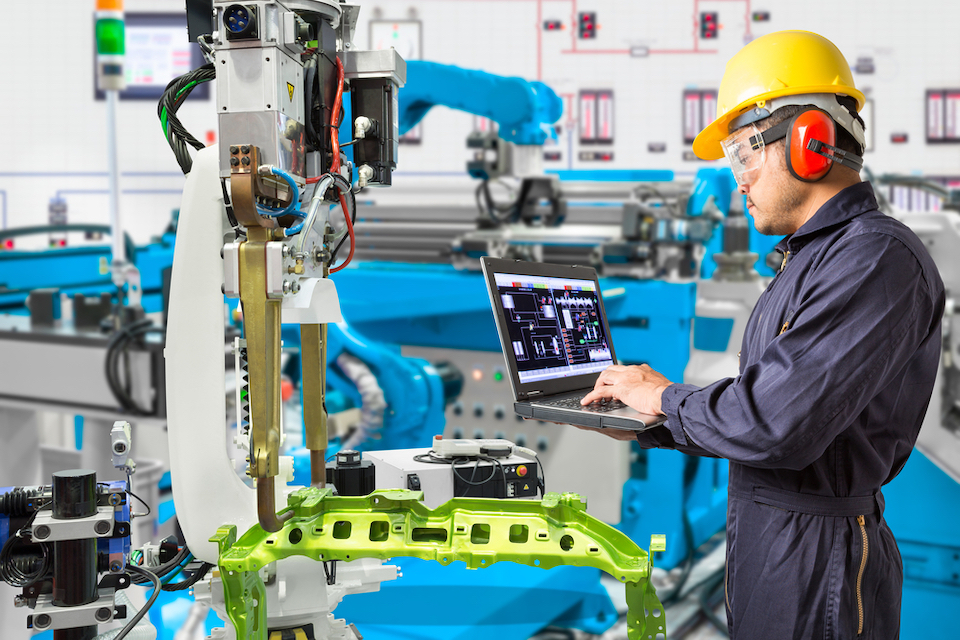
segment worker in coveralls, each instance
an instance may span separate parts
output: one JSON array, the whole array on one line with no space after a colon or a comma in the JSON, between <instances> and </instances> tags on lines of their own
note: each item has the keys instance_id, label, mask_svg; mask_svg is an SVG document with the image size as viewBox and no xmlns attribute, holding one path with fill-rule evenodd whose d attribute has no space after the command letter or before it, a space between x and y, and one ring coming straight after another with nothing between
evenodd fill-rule
<instances>
[{"instance_id":1,"label":"worker in coveralls","mask_svg":"<svg viewBox=\"0 0 960 640\"><path fill-rule=\"evenodd\" d=\"M897 544L883 517L884 501L880 488L899 474L913 448L933 389L941 353L941 321L946 295L937 268L921 242L906 226L880 212L871 186L859 178L865 136L858 113L865 101L842 54L829 40L810 32L786 31L766 35L748 44L728 62L718 95L717 119L698 135L692 149L703 160L730 159L739 188L760 233L787 236L775 247L783 255L779 270L758 301L743 336L738 375L701 388L672 382L647 366L610 366L583 403L614 397L644 413L665 414L667 423L636 436L642 448L673 448L690 454L721 457L730 460L725 589L729 636L742 640L898 638L903 571ZM633 438L632 432L605 430L611 437Z\"/></svg>"}]
</instances>

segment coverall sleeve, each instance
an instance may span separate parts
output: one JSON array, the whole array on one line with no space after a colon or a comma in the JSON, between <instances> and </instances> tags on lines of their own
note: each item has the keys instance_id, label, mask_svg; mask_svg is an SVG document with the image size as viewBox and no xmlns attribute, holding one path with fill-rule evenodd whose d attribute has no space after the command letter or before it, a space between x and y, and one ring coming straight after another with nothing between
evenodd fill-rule
<instances>
[{"instance_id":1,"label":"coverall sleeve","mask_svg":"<svg viewBox=\"0 0 960 640\"><path fill-rule=\"evenodd\" d=\"M880 233L866 233L841 239L814 262L793 308L790 327L780 335L754 337L751 348L764 351L736 377L724 379L703 388L678 383L665 389L661 406L668 419L666 425L681 450L690 443L721 457L753 467L802 469L818 459L837 435L847 428L893 375L900 371L939 319L934 319L936 305L915 255L895 237Z\"/></svg>"}]
</instances>

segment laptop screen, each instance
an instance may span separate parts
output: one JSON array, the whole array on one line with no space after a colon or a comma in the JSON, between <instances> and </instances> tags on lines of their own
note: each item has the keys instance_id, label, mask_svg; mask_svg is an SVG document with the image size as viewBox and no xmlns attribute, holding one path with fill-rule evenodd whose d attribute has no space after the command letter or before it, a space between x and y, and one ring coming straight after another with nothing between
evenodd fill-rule
<instances>
[{"instance_id":1,"label":"laptop screen","mask_svg":"<svg viewBox=\"0 0 960 640\"><path fill-rule=\"evenodd\" d=\"M504 349L512 349L517 367L519 382L522 384L601 372L614 362L602 315L602 309L595 281L591 279L577 279L505 273L496 272L494 276L510 344L504 344Z\"/></svg>"}]
</instances>

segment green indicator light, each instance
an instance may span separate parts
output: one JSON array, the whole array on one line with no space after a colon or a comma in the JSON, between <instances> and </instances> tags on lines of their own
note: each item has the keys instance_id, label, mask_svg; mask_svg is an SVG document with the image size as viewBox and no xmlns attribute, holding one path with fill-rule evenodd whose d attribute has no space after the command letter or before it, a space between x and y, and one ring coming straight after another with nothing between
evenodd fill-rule
<instances>
[{"instance_id":1,"label":"green indicator light","mask_svg":"<svg viewBox=\"0 0 960 640\"><path fill-rule=\"evenodd\" d=\"M101 55L123 55L125 51L124 21L114 18L97 19L96 26L96 35L97 53Z\"/></svg>"},{"instance_id":2,"label":"green indicator light","mask_svg":"<svg viewBox=\"0 0 960 640\"><path fill-rule=\"evenodd\" d=\"M584 339L580 339L579 342L580 344L584 344L585 342L585 340Z\"/></svg>"},{"instance_id":3,"label":"green indicator light","mask_svg":"<svg viewBox=\"0 0 960 640\"><path fill-rule=\"evenodd\" d=\"M499 382L503 380L503 373L500 371L496 371L495 373L494 371L493 379L497 382Z\"/></svg>"}]
</instances>

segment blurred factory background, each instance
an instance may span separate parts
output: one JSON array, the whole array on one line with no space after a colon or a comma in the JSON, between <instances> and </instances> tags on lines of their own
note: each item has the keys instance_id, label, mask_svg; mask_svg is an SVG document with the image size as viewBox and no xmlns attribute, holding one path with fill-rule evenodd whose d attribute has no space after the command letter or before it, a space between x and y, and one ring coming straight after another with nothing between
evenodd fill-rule
<instances>
[{"instance_id":1,"label":"blurred factory background","mask_svg":"<svg viewBox=\"0 0 960 640\"><path fill-rule=\"evenodd\" d=\"M515 411L478 257L485 255L595 267L621 362L649 364L673 380L704 384L735 373L739 337L750 310L780 261L772 239L755 231L725 160L702 162L691 151L692 140L716 115L718 86L727 60L756 37L784 29L811 30L832 40L847 57L857 86L866 96L864 178L873 181L884 212L902 220L926 242L948 288L943 367L917 450L899 477L886 488L887 518L899 542L905 573L902 638L954 638L953 612L960 601L960 382L953 302L960 284L960 44L960 2L705 0L358 0L349 51L395 51L406 63L394 117L400 121L396 168L364 185L357 168L351 266L333 275L344 323L328 325L324 356L330 454L355 449L376 464L413 474L390 451L429 447L436 433L450 439L504 439L535 453L547 490L586 496L589 514L623 532L646 550L651 534L667 534L667 550L654 552L654 583L665 606L670 638L722 638L726 462L599 439L570 427L522 420ZM0 121L7 150L0 166L0 487L46 485L54 471L86 467L115 482L127 475L116 463L117 420L132 424L135 492L153 509L132 526L133 548L170 562L159 541L181 533L175 504L177 448L189 445L167 425L171 372L164 372L164 334L186 177L170 147L169 122L157 109L168 82L205 64L205 50L188 38L185 0L124 0L124 84L110 119L108 92L98 88L97 3L85 0L8 3ZM505 563L479 571L395 558L403 577L364 577L332 612L367 638L626 638L626 604L619 584L586 567L535 568ZM165 592L147 618L157 639L220 638L216 580L200 576L195 591ZM310 448L302 423L301 335L283 328L283 408L293 484L310 485ZM241 477L247 454L231 441L244 428L245 359L229 349L242 324L227 280L220 329L226 329L228 448ZM228 98L218 94L218 80L192 86L175 116L202 146L219 145ZM0 617L4 639L27 637L24 589L1 588ZM111 206L122 215L124 253L137 270L136 283L112 268ZM0 541L13 537L18 511L2 502ZM116 311L134 288L144 316ZM345 117L339 143L358 137L352 118ZM294 11L311 0L277 0ZM135 585L129 597L141 607L144 591ZM53 633L34 616L32 632Z\"/></svg>"}]
</instances>

